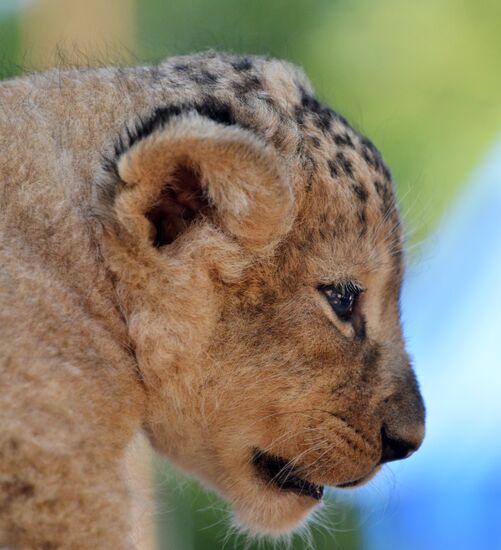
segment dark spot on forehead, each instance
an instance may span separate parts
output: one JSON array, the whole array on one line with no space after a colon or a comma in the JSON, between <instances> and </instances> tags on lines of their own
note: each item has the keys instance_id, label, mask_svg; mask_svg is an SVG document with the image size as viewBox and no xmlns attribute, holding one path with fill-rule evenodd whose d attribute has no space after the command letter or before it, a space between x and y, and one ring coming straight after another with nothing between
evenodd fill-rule
<instances>
[{"instance_id":1,"label":"dark spot on forehead","mask_svg":"<svg viewBox=\"0 0 501 550\"><path fill-rule=\"evenodd\" d=\"M323 105L314 97L306 92L304 88L300 86L301 100L301 105L306 112L310 112L313 116L313 122L318 128L324 132L329 130L333 116L333 112L327 107Z\"/></svg>"},{"instance_id":2,"label":"dark spot on forehead","mask_svg":"<svg viewBox=\"0 0 501 550\"><path fill-rule=\"evenodd\" d=\"M377 193L381 200L381 211L383 216L387 217L391 210L395 209L395 200L392 188L390 182L388 181L384 183L379 180L374 180L374 186Z\"/></svg>"},{"instance_id":3,"label":"dark spot on forehead","mask_svg":"<svg viewBox=\"0 0 501 550\"><path fill-rule=\"evenodd\" d=\"M341 167L345 174L349 176L353 176L353 167L352 163L342 152L338 152L336 156L337 164Z\"/></svg>"},{"instance_id":4,"label":"dark spot on forehead","mask_svg":"<svg viewBox=\"0 0 501 550\"><path fill-rule=\"evenodd\" d=\"M372 155L372 154L368 149L364 148L363 148L361 153L363 158L368 166L369 166L376 169L377 167L377 162Z\"/></svg>"},{"instance_id":5,"label":"dark spot on forehead","mask_svg":"<svg viewBox=\"0 0 501 550\"><path fill-rule=\"evenodd\" d=\"M253 65L250 59L246 58L242 58L232 62L231 64L235 71L240 72L251 70L253 67Z\"/></svg>"},{"instance_id":6,"label":"dark spot on forehead","mask_svg":"<svg viewBox=\"0 0 501 550\"><path fill-rule=\"evenodd\" d=\"M381 155L377 149L371 141L365 137L362 137L360 141L361 145L361 154L364 159L368 165L383 175L386 180L391 180L391 174L388 168L382 159Z\"/></svg>"},{"instance_id":7,"label":"dark spot on forehead","mask_svg":"<svg viewBox=\"0 0 501 550\"><path fill-rule=\"evenodd\" d=\"M342 134L338 134L334 135L334 141L336 145L341 146L347 146L353 148L354 146L353 142L351 138L348 134L349 133L344 133Z\"/></svg>"},{"instance_id":8,"label":"dark spot on forehead","mask_svg":"<svg viewBox=\"0 0 501 550\"><path fill-rule=\"evenodd\" d=\"M376 156L380 156L378 151L374 144L366 137L362 136L360 140L360 142L364 150L369 151Z\"/></svg>"},{"instance_id":9,"label":"dark spot on forehead","mask_svg":"<svg viewBox=\"0 0 501 550\"><path fill-rule=\"evenodd\" d=\"M329 111L328 110L324 110L321 112L316 114L314 121L315 124L321 131L326 132L329 130L331 122L331 115Z\"/></svg>"},{"instance_id":10,"label":"dark spot on forehead","mask_svg":"<svg viewBox=\"0 0 501 550\"><path fill-rule=\"evenodd\" d=\"M377 180L374 181L374 186L379 197L382 198L383 198L385 190L384 187L385 187L382 183L381 181Z\"/></svg>"},{"instance_id":11,"label":"dark spot on forehead","mask_svg":"<svg viewBox=\"0 0 501 550\"><path fill-rule=\"evenodd\" d=\"M355 194L360 201L364 203L367 202L368 197L368 193L363 184L358 182L354 182L352 185L352 188Z\"/></svg>"},{"instance_id":12,"label":"dark spot on forehead","mask_svg":"<svg viewBox=\"0 0 501 550\"><path fill-rule=\"evenodd\" d=\"M251 74L246 74L240 80L232 83L232 87L234 92L237 96L247 94L251 92L263 89L263 85L261 80L258 76Z\"/></svg>"},{"instance_id":13,"label":"dark spot on forehead","mask_svg":"<svg viewBox=\"0 0 501 550\"><path fill-rule=\"evenodd\" d=\"M330 158L327 162L330 174L334 179L340 175L340 169L336 161Z\"/></svg>"},{"instance_id":14,"label":"dark spot on forehead","mask_svg":"<svg viewBox=\"0 0 501 550\"><path fill-rule=\"evenodd\" d=\"M301 126L304 124L305 109L300 105L296 105L294 108L294 112L293 115L298 125Z\"/></svg>"},{"instance_id":15,"label":"dark spot on forehead","mask_svg":"<svg viewBox=\"0 0 501 550\"><path fill-rule=\"evenodd\" d=\"M225 125L232 125L237 123L232 106L228 103L218 100L211 96L206 96L200 104L194 106L194 108L200 115L205 116L215 121Z\"/></svg>"},{"instance_id":16,"label":"dark spot on forehead","mask_svg":"<svg viewBox=\"0 0 501 550\"><path fill-rule=\"evenodd\" d=\"M173 67L173 69L177 72L187 72L190 70L190 66L186 64L175 64Z\"/></svg>"},{"instance_id":17,"label":"dark spot on forehead","mask_svg":"<svg viewBox=\"0 0 501 550\"><path fill-rule=\"evenodd\" d=\"M361 152L362 156L368 165L378 171L382 173L383 166L383 162L380 153L371 141L365 137L362 137L360 142L361 144Z\"/></svg>"}]
</instances>

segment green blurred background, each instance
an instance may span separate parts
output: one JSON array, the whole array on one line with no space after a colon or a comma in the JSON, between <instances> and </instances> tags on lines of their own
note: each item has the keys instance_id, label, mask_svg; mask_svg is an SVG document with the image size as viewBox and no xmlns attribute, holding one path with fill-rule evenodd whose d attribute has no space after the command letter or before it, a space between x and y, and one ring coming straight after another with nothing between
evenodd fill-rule
<instances>
[{"instance_id":1,"label":"green blurred background","mask_svg":"<svg viewBox=\"0 0 501 550\"><path fill-rule=\"evenodd\" d=\"M390 165L397 184L411 244L421 242L437 223L463 182L494 141L501 126L501 2L497 0L265 0L185 0L181 2L151 0L0 0L0 65L3 78L60 63L139 63L157 61L167 56L212 48L237 52L271 54L303 65L319 96L375 142ZM225 505L163 464L158 469L159 526L162 546L181 550L259 547L235 536L226 539L228 528ZM364 547L359 528L361 519L356 504L329 506L328 528L314 527L314 549L354 549ZM308 548L307 540L294 539L294 548Z\"/></svg>"}]
</instances>

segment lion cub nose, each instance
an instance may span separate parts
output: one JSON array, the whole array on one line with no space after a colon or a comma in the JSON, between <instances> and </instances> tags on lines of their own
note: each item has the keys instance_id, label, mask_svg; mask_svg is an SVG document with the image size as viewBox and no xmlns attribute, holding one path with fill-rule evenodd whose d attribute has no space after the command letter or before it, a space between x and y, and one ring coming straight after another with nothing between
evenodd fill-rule
<instances>
[{"instance_id":1,"label":"lion cub nose","mask_svg":"<svg viewBox=\"0 0 501 550\"><path fill-rule=\"evenodd\" d=\"M416 451L419 446L419 444L412 443L401 439L397 439L389 436L388 435L384 427L381 430L382 451L382 455L379 463L382 464L407 458Z\"/></svg>"}]
</instances>

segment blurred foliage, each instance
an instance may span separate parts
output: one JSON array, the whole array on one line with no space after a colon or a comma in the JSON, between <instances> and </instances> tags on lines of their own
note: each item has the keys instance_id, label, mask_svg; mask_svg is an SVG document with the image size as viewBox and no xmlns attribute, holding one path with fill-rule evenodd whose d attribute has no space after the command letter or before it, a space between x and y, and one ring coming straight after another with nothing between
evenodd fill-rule
<instances>
[{"instance_id":1,"label":"blurred foliage","mask_svg":"<svg viewBox=\"0 0 501 550\"><path fill-rule=\"evenodd\" d=\"M19 40L18 42L19 35L17 21L15 17L9 13L3 16L2 15L2 11L0 9L0 78L7 78L14 75L19 72L18 62L20 55Z\"/></svg>"}]
</instances>

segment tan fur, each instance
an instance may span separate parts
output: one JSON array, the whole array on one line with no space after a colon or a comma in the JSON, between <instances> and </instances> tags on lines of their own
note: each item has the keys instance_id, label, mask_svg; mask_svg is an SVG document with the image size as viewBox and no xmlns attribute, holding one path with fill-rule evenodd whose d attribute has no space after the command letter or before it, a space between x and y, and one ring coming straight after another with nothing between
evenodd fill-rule
<instances>
[{"instance_id":1,"label":"tan fur","mask_svg":"<svg viewBox=\"0 0 501 550\"><path fill-rule=\"evenodd\" d=\"M263 480L251 461L256 448L295 462L313 483L335 485L366 480L377 471L381 455L381 428L418 448L423 436L423 407L401 336L398 302L402 273L401 232L389 174L375 148L342 119L317 102L302 71L286 63L262 58L241 58L211 53L169 60L156 67L55 72L27 76L0 84L0 361L0 543L26 548L126 548L134 544L130 529L131 501L124 465L125 451L141 426L157 449L230 500L240 525L257 533L282 534L302 523L316 503L312 498L281 490ZM365 288L359 304L365 335L352 323L339 321L317 286L354 280ZM162 227L176 231L174 241L153 246ZM159 122L156 107L183 106ZM206 106L216 104L232 113L211 115Z\"/></svg>"}]
</instances>

